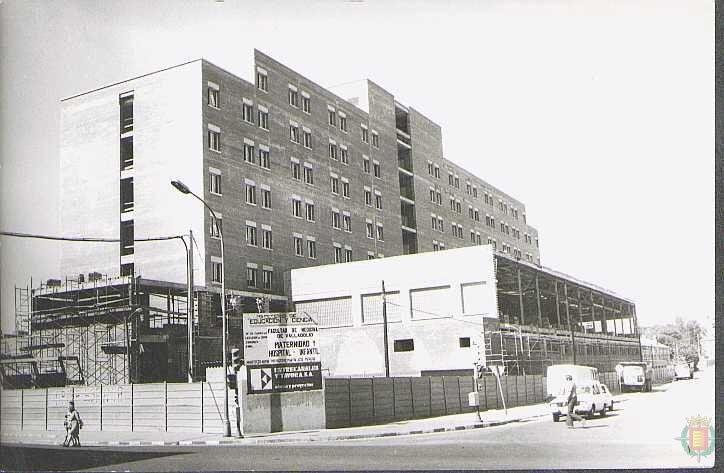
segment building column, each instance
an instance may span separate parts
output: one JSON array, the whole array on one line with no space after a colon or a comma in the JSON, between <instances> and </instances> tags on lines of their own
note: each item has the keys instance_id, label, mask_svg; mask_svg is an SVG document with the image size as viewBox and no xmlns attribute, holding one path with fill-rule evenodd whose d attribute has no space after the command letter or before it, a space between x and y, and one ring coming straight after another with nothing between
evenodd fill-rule
<instances>
[{"instance_id":1,"label":"building column","mask_svg":"<svg viewBox=\"0 0 724 473\"><path fill-rule=\"evenodd\" d=\"M521 280L521 276L520 267L517 270L517 280L519 296L520 318L520 324L523 325L525 324L525 318L523 302L523 297Z\"/></svg>"},{"instance_id":2,"label":"building column","mask_svg":"<svg viewBox=\"0 0 724 473\"><path fill-rule=\"evenodd\" d=\"M554 280L555 295L556 305L557 325L556 329L560 329L561 325L561 318L559 302L558 285L558 281Z\"/></svg>"},{"instance_id":3,"label":"building column","mask_svg":"<svg viewBox=\"0 0 724 473\"><path fill-rule=\"evenodd\" d=\"M542 321L541 300L540 300L539 277L538 273L536 271L535 278L535 282L536 298L538 314L538 326L541 327L543 326Z\"/></svg>"}]
</instances>

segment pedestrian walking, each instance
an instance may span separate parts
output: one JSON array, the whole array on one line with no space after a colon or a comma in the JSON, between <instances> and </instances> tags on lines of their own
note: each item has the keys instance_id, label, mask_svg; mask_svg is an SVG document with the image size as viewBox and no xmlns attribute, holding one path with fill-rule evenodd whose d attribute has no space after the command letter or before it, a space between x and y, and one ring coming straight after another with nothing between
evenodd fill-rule
<instances>
[{"instance_id":1,"label":"pedestrian walking","mask_svg":"<svg viewBox=\"0 0 724 473\"><path fill-rule=\"evenodd\" d=\"M67 447L79 447L81 446L79 438L79 431L82 427L83 423L78 412L75 408L74 401L70 401L69 404L68 411L65 415L64 425L66 430L66 436L62 446Z\"/></svg>"},{"instance_id":2,"label":"pedestrian walking","mask_svg":"<svg viewBox=\"0 0 724 473\"><path fill-rule=\"evenodd\" d=\"M585 419L575 413L575 407L577 403L577 388L573 379L572 375L566 375L566 382L563 388L563 394L567 399L567 407L568 405L566 420L567 427L570 429L574 429L574 420L582 421L582 426L585 427Z\"/></svg>"}]
</instances>

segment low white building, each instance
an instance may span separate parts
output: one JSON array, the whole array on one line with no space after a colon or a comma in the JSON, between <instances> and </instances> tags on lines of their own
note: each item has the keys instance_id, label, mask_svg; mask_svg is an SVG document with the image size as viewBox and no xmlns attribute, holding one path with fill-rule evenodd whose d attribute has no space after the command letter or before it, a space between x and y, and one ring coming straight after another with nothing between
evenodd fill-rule
<instances>
[{"instance_id":1,"label":"low white building","mask_svg":"<svg viewBox=\"0 0 724 473\"><path fill-rule=\"evenodd\" d=\"M493 252L489 245L450 250L291 270L292 294L297 312L310 314L324 328L321 334L323 369L326 376L385 376L382 286L384 280L387 305L389 370L391 376L417 376L429 374L472 374L483 326L483 317L497 317L497 307Z\"/></svg>"}]
</instances>

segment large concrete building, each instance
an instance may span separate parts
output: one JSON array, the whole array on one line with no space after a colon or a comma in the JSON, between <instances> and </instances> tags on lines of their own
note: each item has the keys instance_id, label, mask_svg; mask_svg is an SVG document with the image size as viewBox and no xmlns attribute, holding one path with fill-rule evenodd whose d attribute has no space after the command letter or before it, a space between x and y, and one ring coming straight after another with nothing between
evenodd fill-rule
<instances>
[{"instance_id":1,"label":"large concrete building","mask_svg":"<svg viewBox=\"0 0 724 473\"><path fill-rule=\"evenodd\" d=\"M282 304L290 293L284 275L295 268L491 243L499 252L540 264L537 230L528 225L524 204L443 157L441 128L421 113L396 101L394 96L369 80L335 89L337 95L255 50L255 77L250 83L206 61L198 60L73 96L62 101L61 152L61 217L63 234L120 237L119 246L63 246L61 270L63 274L97 272L110 275L141 275L144 279L182 283L187 279L185 257L177 242L133 242L146 237L193 233L200 253L196 258L195 283L218 291L223 273L230 293L253 298L263 294ZM226 268L221 268L219 234L212 217L197 200L182 196L168 182L179 179L207 202L219 217L224 238Z\"/></svg>"},{"instance_id":2,"label":"large concrete building","mask_svg":"<svg viewBox=\"0 0 724 473\"><path fill-rule=\"evenodd\" d=\"M508 262L540 269L538 234L528 223L524 204L444 157L441 127L368 79L327 90L257 50L250 82L200 59L76 95L62 100L60 152L61 188L60 210L63 235L115 238L119 243L63 243L61 261L62 280L50 280L37 288L16 288L16 325L21 338L11 340L20 361L7 364L11 377L26 385L45 372L53 383L59 369L80 383L100 384L185 379L188 373L187 296L187 255L178 239L156 239L193 233L194 301L194 376L202 375L205 364L221 360L220 294L222 277L232 305L228 345L240 344L240 311L256 311L262 297L264 311L292 310L291 270L338 263L347 267L367 260L473 246L487 247L497 256L498 300L501 323L523 325L529 324L531 275L527 269L517 279ZM612 301L590 292L579 318L602 318L595 310L614 310ZM201 203L171 187L172 180L181 181L212 208L218 222ZM544 303L564 289L557 284L540 289ZM585 327L604 337L611 329ZM224 239L224 267L221 256L221 234ZM538 325L544 330L548 317Z\"/></svg>"}]
</instances>

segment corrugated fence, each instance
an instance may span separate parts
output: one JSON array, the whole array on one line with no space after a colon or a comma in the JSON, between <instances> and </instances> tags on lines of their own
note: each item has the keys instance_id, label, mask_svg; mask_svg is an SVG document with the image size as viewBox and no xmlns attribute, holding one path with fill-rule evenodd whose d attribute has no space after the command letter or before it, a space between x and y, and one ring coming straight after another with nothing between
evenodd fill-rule
<instances>
[{"instance_id":1,"label":"corrugated fence","mask_svg":"<svg viewBox=\"0 0 724 473\"><path fill-rule=\"evenodd\" d=\"M468 393L474 391L474 377L442 376L438 377L354 378L329 378L325 380L325 403L327 428L338 428L367 425L469 412L475 412L475 407L468 406ZM507 408L544 402L546 398L546 378L541 375L524 376L502 376L500 389L494 376L486 376L478 380L480 411L503 408L500 390L505 398ZM614 392L620 391L615 372L600 373L600 381ZM654 384L670 381L673 373L670 368L654 369Z\"/></svg>"},{"instance_id":2,"label":"corrugated fence","mask_svg":"<svg viewBox=\"0 0 724 473\"><path fill-rule=\"evenodd\" d=\"M0 415L3 430L38 430L61 431L69 400L73 400L84 422L84 429L96 431L184 431L222 433L224 384L220 382L205 383L164 383L15 390L0 390ZM424 418L475 411L468 404L468 393L474 391L473 377L444 376L438 377L358 378L325 378L326 427L331 428L377 424L417 418ZM501 387L508 407L544 402L546 395L546 379L542 375L530 376L502 376ZM479 380L480 410L501 409L503 405L495 378L487 375ZM615 372L600 373L600 380L614 392L620 391ZM654 372L654 383L670 381L673 375L673 368L656 368ZM229 390L231 424L235 426L234 392Z\"/></svg>"},{"instance_id":3,"label":"corrugated fence","mask_svg":"<svg viewBox=\"0 0 724 473\"><path fill-rule=\"evenodd\" d=\"M96 431L189 431L215 433L223 433L222 421L223 417L224 383L164 383L121 385L15 390L1 390L0 395L0 413L3 429L14 430L37 430L64 431L63 423L69 400L73 400L84 424L84 430ZM229 390L231 424L235 425L234 392Z\"/></svg>"}]
</instances>

